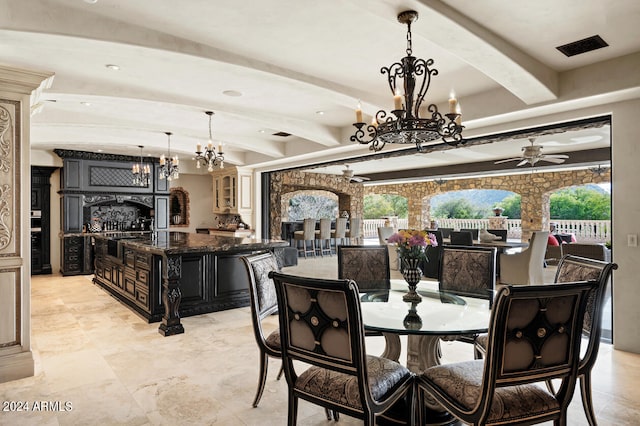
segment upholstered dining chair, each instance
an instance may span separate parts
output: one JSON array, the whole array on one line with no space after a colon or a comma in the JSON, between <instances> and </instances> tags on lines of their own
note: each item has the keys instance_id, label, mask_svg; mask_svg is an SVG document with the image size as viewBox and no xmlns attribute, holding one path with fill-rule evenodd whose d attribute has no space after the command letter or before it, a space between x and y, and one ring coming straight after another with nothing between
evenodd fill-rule
<instances>
[{"instance_id":1,"label":"upholstered dining chair","mask_svg":"<svg viewBox=\"0 0 640 426\"><path fill-rule=\"evenodd\" d=\"M497 249L493 247L461 246L445 246L442 251L439 281L439 290L463 296L488 299L490 308L494 297L494 292L496 281L496 261ZM474 345L475 358L480 358L482 355L477 348L476 342L477 334L455 336L446 336L445 340L456 340Z\"/></svg>"},{"instance_id":2,"label":"upholstered dining chair","mask_svg":"<svg viewBox=\"0 0 640 426\"><path fill-rule=\"evenodd\" d=\"M273 331L265 337L265 333L262 324L265 318L277 312L277 299L272 279L267 276L270 271L279 271L276 258L271 252L265 252L242 257L249 279L249 289L251 313L255 340L260 351L260 371L258 387L253 403L253 407L257 407L263 393L266 382L269 357L281 358L280 337L279 328ZM277 377L278 381L282 375L282 368Z\"/></svg>"},{"instance_id":3,"label":"upholstered dining chair","mask_svg":"<svg viewBox=\"0 0 640 426\"><path fill-rule=\"evenodd\" d=\"M365 341L357 286L350 280L329 280L295 276L272 272L271 276L275 284L278 300L283 364L288 387L288 426L297 425L298 400L302 399L335 411L364 420L364 424L373 426L377 418L403 398L408 398L413 415L413 374L405 367L394 361L366 354ZM311 366L300 372L303 367L300 362Z\"/></svg>"},{"instance_id":4,"label":"upholstered dining chair","mask_svg":"<svg viewBox=\"0 0 640 426\"><path fill-rule=\"evenodd\" d=\"M467 231L450 231L450 244L457 245L472 246L474 241L472 232Z\"/></svg>"},{"instance_id":5,"label":"upholstered dining chair","mask_svg":"<svg viewBox=\"0 0 640 426\"><path fill-rule=\"evenodd\" d=\"M501 253L499 258L500 272L500 283L525 285L540 284L544 284L544 257L549 233L546 231L536 231L532 233L528 248L520 252L510 254L508 253Z\"/></svg>"},{"instance_id":6,"label":"upholstered dining chair","mask_svg":"<svg viewBox=\"0 0 640 426\"><path fill-rule=\"evenodd\" d=\"M386 290L390 288L390 270L388 250L388 245L343 245L338 247L337 255L338 257L338 279L349 279L355 281L360 291L364 292L378 290Z\"/></svg>"},{"instance_id":7,"label":"upholstered dining chair","mask_svg":"<svg viewBox=\"0 0 640 426\"><path fill-rule=\"evenodd\" d=\"M618 264L568 255L560 260L556 273L555 282L560 283L581 280L594 280L598 281L598 287L589 293L582 331L583 335L587 336L586 350L582 351L581 357L578 368L578 377L580 381L580 387L583 406L588 421L591 426L597 425L595 414L593 409L591 379L591 371L596 361L598 353L601 337L602 312L607 301L607 289L613 270L617 269ZM554 387L549 383L551 391Z\"/></svg>"},{"instance_id":8,"label":"upholstered dining chair","mask_svg":"<svg viewBox=\"0 0 640 426\"><path fill-rule=\"evenodd\" d=\"M427 396L464 423L476 425L534 424L553 420L555 424L566 425L567 409L572 397L577 379L581 332L588 293L599 285L593 281L582 281L555 285L507 286L500 289L493 307L489 327L487 353L485 359L440 365L426 369L416 380L418 399L418 424L424 424L424 404ZM561 383L558 391L554 393L538 385L552 379L560 379Z\"/></svg>"},{"instance_id":9,"label":"upholstered dining chair","mask_svg":"<svg viewBox=\"0 0 640 426\"><path fill-rule=\"evenodd\" d=\"M294 231L294 239L298 247L299 252L300 250L299 245L302 241L302 251L305 258L306 258L308 253L310 253L315 257L316 252L315 241L315 235L316 219L308 218L303 219L303 231ZM310 242L310 248L308 247Z\"/></svg>"}]
</instances>

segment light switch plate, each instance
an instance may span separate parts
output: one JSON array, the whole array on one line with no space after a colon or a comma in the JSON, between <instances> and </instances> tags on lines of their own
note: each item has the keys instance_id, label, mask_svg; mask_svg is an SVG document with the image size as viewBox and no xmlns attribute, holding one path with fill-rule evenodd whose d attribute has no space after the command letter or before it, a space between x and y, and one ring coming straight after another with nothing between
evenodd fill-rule
<instances>
[{"instance_id":1,"label":"light switch plate","mask_svg":"<svg viewBox=\"0 0 640 426\"><path fill-rule=\"evenodd\" d=\"M637 247L638 243L637 238L637 234L628 234L627 237L627 243L629 247Z\"/></svg>"}]
</instances>

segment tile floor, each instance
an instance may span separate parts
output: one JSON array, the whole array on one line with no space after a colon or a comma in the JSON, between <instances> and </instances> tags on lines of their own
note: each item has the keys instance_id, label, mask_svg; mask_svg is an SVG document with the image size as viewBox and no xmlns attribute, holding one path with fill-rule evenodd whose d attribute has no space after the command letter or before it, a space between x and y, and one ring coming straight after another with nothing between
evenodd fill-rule
<instances>
[{"instance_id":1,"label":"tile floor","mask_svg":"<svg viewBox=\"0 0 640 426\"><path fill-rule=\"evenodd\" d=\"M248 307L182 319L186 334L164 338L157 332L158 324L148 324L91 282L91 277L64 277L54 276L33 276L32 283L32 335L36 372L34 377L0 384L0 400L5 401L25 401L31 404L38 401L60 404L57 411L0 412L0 425L208 425L286 425L286 381L275 379L280 362L272 360L265 392L258 408L251 408L258 377L258 354L253 337ZM640 424L640 355L614 350L608 345L603 345L594 372L594 400L600 425L629 425ZM285 269L287 273L334 278L337 269L334 256L321 259L301 259L298 266ZM326 420L322 409L302 401L299 408L299 425L325 425L333 423ZM473 353L468 346L456 342L443 344L444 361L471 359ZM575 395L569 413L569 425L586 425L579 397ZM382 338L367 338L371 353L381 353ZM363 424L358 420L342 415L339 424ZM276 317L269 321L276 327Z\"/></svg>"}]
</instances>

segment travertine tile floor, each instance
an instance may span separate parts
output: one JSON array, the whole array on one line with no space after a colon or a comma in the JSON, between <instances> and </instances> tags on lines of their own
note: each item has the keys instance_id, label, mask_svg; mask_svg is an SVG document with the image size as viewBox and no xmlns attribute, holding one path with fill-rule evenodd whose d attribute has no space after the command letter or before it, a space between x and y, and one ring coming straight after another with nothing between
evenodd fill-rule
<instances>
[{"instance_id":1,"label":"travertine tile floor","mask_svg":"<svg viewBox=\"0 0 640 426\"><path fill-rule=\"evenodd\" d=\"M251 408L258 377L258 354L253 337L248 307L182 319L186 334L164 338L157 332L158 324L149 324L90 282L91 277L64 277L54 276L33 276L32 283L32 336L36 373L34 377L0 384L1 401L26 401L32 406L35 401L60 402L60 411L0 412L0 425L138 425L161 424L182 425L286 425L286 380L275 380L280 365L279 360L272 360L265 392L258 408ZM594 373L594 399L600 425L634 425L640 423L640 356L615 350L603 344ZM297 267L286 268L286 272L324 277L335 277L337 268L335 256L322 259L301 259ZM299 425L325 425L334 423L326 420L323 409L301 401L299 409ZM472 358L470 346L458 343L445 343L443 349L445 362ZM586 425L579 396L575 394L570 408L569 425ZM379 338L367 338L370 353L381 353L383 341ZM342 415L338 425L363 424L358 420ZM272 317L272 326L277 328L277 317Z\"/></svg>"}]
</instances>

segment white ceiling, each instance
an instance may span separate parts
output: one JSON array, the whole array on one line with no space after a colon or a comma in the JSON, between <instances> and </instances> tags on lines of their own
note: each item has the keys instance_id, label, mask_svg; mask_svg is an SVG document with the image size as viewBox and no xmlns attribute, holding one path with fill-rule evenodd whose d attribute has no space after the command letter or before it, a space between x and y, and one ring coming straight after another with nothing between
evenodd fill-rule
<instances>
[{"instance_id":1,"label":"white ceiling","mask_svg":"<svg viewBox=\"0 0 640 426\"><path fill-rule=\"evenodd\" d=\"M368 148L349 141L356 103L361 100L365 117L392 106L392 96L380 70L405 56L406 27L396 22L399 11L417 9L421 18L412 26L414 55L434 59L438 71L426 100L445 108L449 92L455 89L469 134L482 127L526 118L537 109L565 103L557 111L588 106L591 100L572 105L579 97L564 100L567 76L640 52L640 3L636 0L541 0L534 2L435 0L137 0L0 0L0 65L56 73L52 84L40 97L43 108L32 117L31 141L33 150L71 149L137 155L142 144L145 153L158 157L167 150L166 130L173 132L171 147L184 160L192 157L197 143L206 144L208 133L206 110L213 110L214 142L223 142L227 163L269 169L369 154ZM503 159L519 155L524 139L401 159L358 164L357 174L373 171ZM608 127L600 129L540 137L545 153L558 153L609 146ZM598 33L610 46L568 59L554 48ZM107 69L106 64L117 64L121 70ZM277 132L291 133L287 138L272 135ZM228 96L229 90L242 96Z\"/></svg>"}]
</instances>

